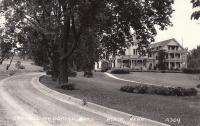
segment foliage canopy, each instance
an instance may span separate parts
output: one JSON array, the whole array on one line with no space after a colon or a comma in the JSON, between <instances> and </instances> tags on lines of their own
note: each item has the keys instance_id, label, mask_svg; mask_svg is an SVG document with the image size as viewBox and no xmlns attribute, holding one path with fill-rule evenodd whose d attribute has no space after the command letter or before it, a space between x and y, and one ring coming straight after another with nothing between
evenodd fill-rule
<instances>
[{"instance_id":1,"label":"foliage canopy","mask_svg":"<svg viewBox=\"0 0 200 126\"><path fill-rule=\"evenodd\" d=\"M172 6L174 0L94 0L2 0L2 10L5 15L7 23L7 31L10 31L9 34L14 33L19 43L23 46L27 47L36 61L38 60L43 65L48 65L53 72L53 76L58 79L63 83L67 82L67 79L69 71L69 67L76 62L72 62L79 57L81 58L84 66L83 69L86 71L91 71L94 63L96 61L104 54L109 55L117 55L119 51L132 44L131 40L134 36L139 43L139 50L144 51L144 53L150 42L154 41L154 36L157 35L155 26L159 26L163 30L169 25L171 25L170 18L173 11ZM130 33L130 29L133 29L134 33Z\"/></svg>"}]
</instances>

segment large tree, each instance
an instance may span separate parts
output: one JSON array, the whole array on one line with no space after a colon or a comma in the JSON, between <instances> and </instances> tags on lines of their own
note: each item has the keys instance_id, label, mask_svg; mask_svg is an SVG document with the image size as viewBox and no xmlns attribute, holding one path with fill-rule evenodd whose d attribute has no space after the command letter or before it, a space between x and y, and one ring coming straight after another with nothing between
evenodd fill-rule
<instances>
[{"instance_id":1,"label":"large tree","mask_svg":"<svg viewBox=\"0 0 200 126\"><path fill-rule=\"evenodd\" d=\"M5 40L1 39L0 46L0 64L2 64L5 59L9 58L12 54L12 48L13 46L11 42L5 42Z\"/></svg>"},{"instance_id":2,"label":"large tree","mask_svg":"<svg viewBox=\"0 0 200 126\"><path fill-rule=\"evenodd\" d=\"M191 2L193 5L194 10L195 9L199 9L197 10L195 10L192 14L191 18L197 20L200 18L200 8L199 10L200 7L200 0L191 0Z\"/></svg>"},{"instance_id":3,"label":"large tree","mask_svg":"<svg viewBox=\"0 0 200 126\"><path fill-rule=\"evenodd\" d=\"M192 50L190 54L188 56L188 68L196 69L200 69L200 46L196 47L198 48Z\"/></svg>"},{"instance_id":4,"label":"large tree","mask_svg":"<svg viewBox=\"0 0 200 126\"><path fill-rule=\"evenodd\" d=\"M67 83L68 81L69 66L73 55L77 51L83 55L84 59L83 63L85 72L91 71L93 65L100 52L106 51L107 54L117 55L118 52L131 44L130 38L133 38L130 29L132 28L136 37L139 42L139 48L143 53L150 42L154 41L154 37L156 34L155 26L158 25L163 30L169 25L171 25L170 18L173 11L171 6L174 0L99 0L2 0L3 8L4 13L11 12L6 18L16 30L13 31L18 31L20 37L26 40L21 42L29 42L39 49L38 51L34 48L38 54L41 49L45 48L42 53L49 60L44 64L49 64L51 67L56 66L53 70L58 72L57 77L61 83ZM28 30L23 30L28 27Z\"/></svg>"}]
</instances>

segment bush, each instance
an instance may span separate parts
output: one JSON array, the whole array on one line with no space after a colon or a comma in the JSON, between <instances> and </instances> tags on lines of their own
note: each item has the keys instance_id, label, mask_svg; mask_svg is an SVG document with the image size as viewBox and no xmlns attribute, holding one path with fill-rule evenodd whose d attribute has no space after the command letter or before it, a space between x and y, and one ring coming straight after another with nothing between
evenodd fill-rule
<instances>
[{"instance_id":1,"label":"bush","mask_svg":"<svg viewBox=\"0 0 200 126\"><path fill-rule=\"evenodd\" d=\"M18 61L15 63L15 67L18 69L25 69L25 66L22 65L20 61Z\"/></svg>"},{"instance_id":2,"label":"bush","mask_svg":"<svg viewBox=\"0 0 200 126\"><path fill-rule=\"evenodd\" d=\"M200 84L199 85L198 83L197 88L200 88Z\"/></svg>"},{"instance_id":3,"label":"bush","mask_svg":"<svg viewBox=\"0 0 200 126\"><path fill-rule=\"evenodd\" d=\"M68 74L69 77L76 77L77 76L77 72L73 70L70 70Z\"/></svg>"},{"instance_id":4,"label":"bush","mask_svg":"<svg viewBox=\"0 0 200 126\"><path fill-rule=\"evenodd\" d=\"M148 88L147 87L147 86L138 85L134 86L128 86L130 85L126 86L123 86L119 89L122 91L124 91L130 93L141 93L142 94L146 93Z\"/></svg>"},{"instance_id":5,"label":"bush","mask_svg":"<svg viewBox=\"0 0 200 126\"><path fill-rule=\"evenodd\" d=\"M21 65L20 64L19 69L25 69L25 66Z\"/></svg>"},{"instance_id":6,"label":"bush","mask_svg":"<svg viewBox=\"0 0 200 126\"><path fill-rule=\"evenodd\" d=\"M174 87L176 88L171 87L167 87L155 86L139 85L133 85L135 86L126 85L128 86L123 86L119 89L122 91L130 93L148 94L155 94L159 95L172 96L193 96L197 95L197 90L193 88L186 89L181 87Z\"/></svg>"},{"instance_id":7,"label":"bush","mask_svg":"<svg viewBox=\"0 0 200 126\"><path fill-rule=\"evenodd\" d=\"M200 69L186 68L182 69L182 71L183 73L194 74L200 73Z\"/></svg>"},{"instance_id":8,"label":"bush","mask_svg":"<svg viewBox=\"0 0 200 126\"><path fill-rule=\"evenodd\" d=\"M15 74L17 72L15 70L11 70L11 72L10 70L8 74L11 76Z\"/></svg>"},{"instance_id":9,"label":"bush","mask_svg":"<svg viewBox=\"0 0 200 126\"><path fill-rule=\"evenodd\" d=\"M146 93L148 88L146 87L148 86L143 86L139 85L135 88L139 91L137 92L142 94Z\"/></svg>"},{"instance_id":10,"label":"bush","mask_svg":"<svg viewBox=\"0 0 200 126\"><path fill-rule=\"evenodd\" d=\"M172 88L162 87L157 87L153 90L154 92L152 93L159 95L163 95L167 96L172 95L173 97L174 94L172 90L174 90Z\"/></svg>"},{"instance_id":11,"label":"bush","mask_svg":"<svg viewBox=\"0 0 200 126\"><path fill-rule=\"evenodd\" d=\"M111 70L111 73L114 74L129 74L130 72L128 68L115 68Z\"/></svg>"},{"instance_id":12,"label":"bush","mask_svg":"<svg viewBox=\"0 0 200 126\"><path fill-rule=\"evenodd\" d=\"M162 73L166 73L166 71L164 70L159 71Z\"/></svg>"},{"instance_id":13,"label":"bush","mask_svg":"<svg viewBox=\"0 0 200 126\"><path fill-rule=\"evenodd\" d=\"M69 84L61 85L61 87L62 89L67 90L75 90L75 85L72 83L67 83Z\"/></svg>"},{"instance_id":14,"label":"bush","mask_svg":"<svg viewBox=\"0 0 200 126\"><path fill-rule=\"evenodd\" d=\"M92 78L93 76L93 75L92 71L84 71L84 77L88 78Z\"/></svg>"},{"instance_id":15,"label":"bush","mask_svg":"<svg viewBox=\"0 0 200 126\"><path fill-rule=\"evenodd\" d=\"M135 87L131 86L126 85L128 86L123 86L119 89L122 91L130 93L133 93L134 88Z\"/></svg>"}]
</instances>

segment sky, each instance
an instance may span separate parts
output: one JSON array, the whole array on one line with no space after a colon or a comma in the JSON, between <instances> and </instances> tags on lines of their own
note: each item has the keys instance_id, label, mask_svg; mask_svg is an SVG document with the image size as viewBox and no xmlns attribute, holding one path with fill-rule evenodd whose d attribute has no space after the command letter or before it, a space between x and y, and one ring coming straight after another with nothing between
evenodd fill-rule
<instances>
[{"instance_id":1,"label":"sky","mask_svg":"<svg viewBox=\"0 0 200 126\"><path fill-rule=\"evenodd\" d=\"M188 48L190 50L197 47L197 45L200 45L200 18L198 21L192 20L191 19L191 15L194 10L192 8L192 4L189 2L192 0L175 0L173 7L174 11L175 10L173 14L172 15L171 21L173 24L173 26L172 27L168 27L168 29L163 31L158 30L157 32L158 32L157 36L155 38L156 42L162 41L165 40L172 38L175 38L184 48Z\"/></svg>"},{"instance_id":2,"label":"sky","mask_svg":"<svg viewBox=\"0 0 200 126\"><path fill-rule=\"evenodd\" d=\"M173 26L171 28L170 25L167 29L167 30L162 31L158 30L157 32L158 32L157 36L155 38L156 42L157 42L173 38L175 38L184 48L188 48L190 50L197 47L199 44L200 46L200 18L198 21L192 20L191 19L191 15L194 10L193 8L192 10L192 4L189 2L192 0L175 0L174 4L173 5L173 9L175 10L172 15L171 21L173 24ZM3 21L3 17L1 15L0 18L0 25L2 26L1 22Z\"/></svg>"}]
</instances>

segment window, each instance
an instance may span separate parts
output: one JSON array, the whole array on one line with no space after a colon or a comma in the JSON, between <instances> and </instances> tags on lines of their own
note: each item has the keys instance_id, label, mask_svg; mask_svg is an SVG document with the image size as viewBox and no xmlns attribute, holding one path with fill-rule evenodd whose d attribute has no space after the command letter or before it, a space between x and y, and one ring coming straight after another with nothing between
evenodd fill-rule
<instances>
[{"instance_id":1,"label":"window","mask_svg":"<svg viewBox=\"0 0 200 126\"><path fill-rule=\"evenodd\" d=\"M176 46L176 50L180 49L178 48L180 47Z\"/></svg>"},{"instance_id":2,"label":"window","mask_svg":"<svg viewBox=\"0 0 200 126\"><path fill-rule=\"evenodd\" d=\"M170 46L168 46L168 50L170 50Z\"/></svg>"},{"instance_id":3,"label":"window","mask_svg":"<svg viewBox=\"0 0 200 126\"><path fill-rule=\"evenodd\" d=\"M152 57L152 55L153 54L149 53L149 57Z\"/></svg>"},{"instance_id":4,"label":"window","mask_svg":"<svg viewBox=\"0 0 200 126\"><path fill-rule=\"evenodd\" d=\"M180 59L180 54L178 53L176 53L176 58Z\"/></svg>"},{"instance_id":5,"label":"window","mask_svg":"<svg viewBox=\"0 0 200 126\"><path fill-rule=\"evenodd\" d=\"M174 55L175 54L171 53L170 54L171 59L174 59Z\"/></svg>"},{"instance_id":6,"label":"window","mask_svg":"<svg viewBox=\"0 0 200 126\"><path fill-rule=\"evenodd\" d=\"M172 50L176 50L178 48L176 46L172 46L171 48Z\"/></svg>"},{"instance_id":7,"label":"window","mask_svg":"<svg viewBox=\"0 0 200 126\"><path fill-rule=\"evenodd\" d=\"M133 55L137 55L137 49L133 49Z\"/></svg>"},{"instance_id":8,"label":"window","mask_svg":"<svg viewBox=\"0 0 200 126\"><path fill-rule=\"evenodd\" d=\"M167 53L166 55L166 59L168 59L169 58Z\"/></svg>"}]
</instances>

